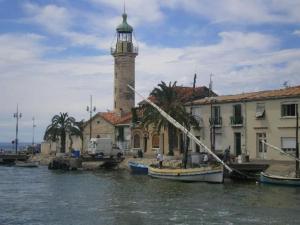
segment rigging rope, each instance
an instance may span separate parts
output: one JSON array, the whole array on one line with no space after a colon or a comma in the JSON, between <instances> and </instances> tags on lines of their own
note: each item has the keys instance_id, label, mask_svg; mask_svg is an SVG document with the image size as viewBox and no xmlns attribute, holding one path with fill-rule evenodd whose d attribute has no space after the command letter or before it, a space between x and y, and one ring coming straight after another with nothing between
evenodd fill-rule
<instances>
[{"instance_id":1,"label":"rigging rope","mask_svg":"<svg viewBox=\"0 0 300 225\"><path fill-rule=\"evenodd\" d=\"M220 163L231 173L234 170L231 168L224 162L213 152L205 145L190 132L183 126L174 119L164 111L158 106L148 99L147 100L144 96L139 93L132 87L128 84L127 86L133 91L137 94L147 102L159 111L162 116L164 117L172 124L177 128L187 135L190 138L198 145L204 147L205 150L209 153Z\"/></svg>"},{"instance_id":2,"label":"rigging rope","mask_svg":"<svg viewBox=\"0 0 300 225\"><path fill-rule=\"evenodd\" d=\"M300 162L300 159L295 157L295 156L292 155L277 147L262 140L261 141L262 143L276 150L277 150L288 157Z\"/></svg>"}]
</instances>

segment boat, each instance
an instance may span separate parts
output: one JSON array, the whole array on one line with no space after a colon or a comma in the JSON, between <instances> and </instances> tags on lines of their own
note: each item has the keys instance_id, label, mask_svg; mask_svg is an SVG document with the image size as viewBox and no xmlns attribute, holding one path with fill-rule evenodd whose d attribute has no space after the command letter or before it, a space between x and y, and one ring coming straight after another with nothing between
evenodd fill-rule
<instances>
[{"instance_id":1,"label":"boat","mask_svg":"<svg viewBox=\"0 0 300 225\"><path fill-rule=\"evenodd\" d=\"M295 137L296 141L295 145L296 149L295 156L290 154L279 148L265 141L262 143L278 151L284 155L295 160L296 162L295 173L296 177L289 177L274 175L262 172L260 175L260 182L263 183L273 184L291 186L300 186L299 167L300 162L299 155L299 150L298 131L299 127L298 120L299 120L298 107L296 107L296 123L295 130L296 128L296 133Z\"/></svg>"},{"instance_id":2,"label":"boat","mask_svg":"<svg viewBox=\"0 0 300 225\"><path fill-rule=\"evenodd\" d=\"M286 177L284 176L272 175L262 172L261 171L260 177L260 181L261 183L274 184L280 185L293 186L300 186L300 178Z\"/></svg>"},{"instance_id":3,"label":"boat","mask_svg":"<svg viewBox=\"0 0 300 225\"><path fill-rule=\"evenodd\" d=\"M223 183L223 168L221 167L214 167L214 168L210 166L205 167L193 168L186 168L188 169L180 168L155 168L154 166L150 166L148 171L148 175L152 177L157 178L173 180L179 181L194 182L200 182L219 183Z\"/></svg>"},{"instance_id":4,"label":"boat","mask_svg":"<svg viewBox=\"0 0 300 225\"><path fill-rule=\"evenodd\" d=\"M132 172L132 173L139 174L143 174L147 175L148 173L148 167L145 165L141 163L133 162L129 161L128 164Z\"/></svg>"},{"instance_id":5,"label":"boat","mask_svg":"<svg viewBox=\"0 0 300 225\"><path fill-rule=\"evenodd\" d=\"M269 164L263 163L251 163L248 162L244 163L232 163L228 164L233 170L230 174L226 168L224 171L224 176L225 178L229 178L233 180L244 180L242 181L251 180L256 180L260 177L260 173L266 170L269 166Z\"/></svg>"},{"instance_id":6,"label":"boat","mask_svg":"<svg viewBox=\"0 0 300 225\"><path fill-rule=\"evenodd\" d=\"M38 162L30 162L16 161L15 164L16 167L20 167L31 168L38 167Z\"/></svg>"}]
</instances>

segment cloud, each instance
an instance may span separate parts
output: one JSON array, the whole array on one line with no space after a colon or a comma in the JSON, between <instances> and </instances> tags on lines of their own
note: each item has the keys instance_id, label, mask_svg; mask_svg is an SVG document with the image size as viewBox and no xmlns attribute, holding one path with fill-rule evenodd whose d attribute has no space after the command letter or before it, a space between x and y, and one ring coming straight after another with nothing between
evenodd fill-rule
<instances>
[{"instance_id":1,"label":"cloud","mask_svg":"<svg viewBox=\"0 0 300 225\"><path fill-rule=\"evenodd\" d=\"M292 33L295 35L296 35L300 36L300 30L296 30Z\"/></svg>"},{"instance_id":2,"label":"cloud","mask_svg":"<svg viewBox=\"0 0 300 225\"><path fill-rule=\"evenodd\" d=\"M162 11L161 10L161 4L159 0L146 1L134 0L127 0L126 3L126 11L130 16L130 20L133 26L138 26L146 24L151 24L155 23L156 24L164 19L164 15ZM113 9L120 14L123 12L123 2L118 0L90 0L88 1L92 3L99 6L99 7L103 7L103 5L105 5Z\"/></svg>"},{"instance_id":3,"label":"cloud","mask_svg":"<svg viewBox=\"0 0 300 225\"><path fill-rule=\"evenodd\" d=\"M300 2L293 0L286 1L274 0L261 1L241 0L226 0L216 1L204 0L200 1L196 0L170 0L164 1L161 4L170 8L177 9L183 9L191 13L198 15L203 16L207 18L212 22L227 22L240 24L243 23L248 24L271 23L275 22L288 23L296 23L300 22L300 17L299 13L300 7Z\"/></svg>"}]
</instances>

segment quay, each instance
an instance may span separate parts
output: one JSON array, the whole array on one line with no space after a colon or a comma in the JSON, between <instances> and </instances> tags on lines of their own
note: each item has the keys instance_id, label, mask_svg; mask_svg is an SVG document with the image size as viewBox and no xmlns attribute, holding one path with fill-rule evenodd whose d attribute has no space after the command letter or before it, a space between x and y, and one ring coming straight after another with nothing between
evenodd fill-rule
<instances>
[{"instance_id":1,"label":"quay","mask_svg":"<svg viewBox=\"0 0 300 225\"><path fill-rule=\"evenodd\" d=\"M29 159L29 155L23 154L0 154L0 164L5 164L14 163L16 161L27 161Z\"/></svg>"}]
</instances>

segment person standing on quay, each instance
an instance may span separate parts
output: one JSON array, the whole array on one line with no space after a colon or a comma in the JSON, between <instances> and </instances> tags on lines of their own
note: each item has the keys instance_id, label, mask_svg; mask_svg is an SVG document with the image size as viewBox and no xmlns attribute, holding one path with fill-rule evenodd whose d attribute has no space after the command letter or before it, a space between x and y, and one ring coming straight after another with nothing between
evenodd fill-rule
<instances>
[{"instance_id":1,"label":"person standing on quay","mask_svg":"<svg viewBox=\"0 0 300 225\"><path fill-rule=\"evenodd\" d=\"M163 164L163 154L161 154L160 151L157 155L157 159L159 162L159 168L162 168Z\"/></svg>"}]
</instances>

